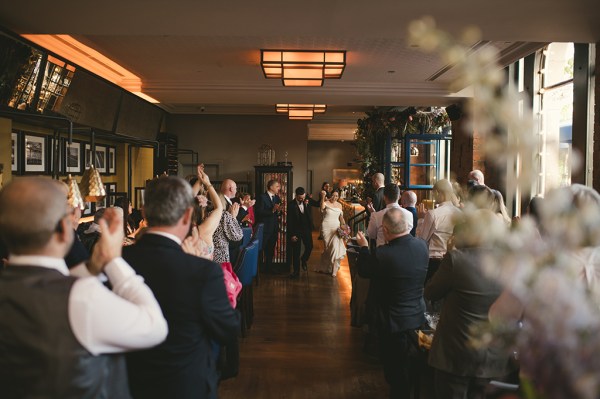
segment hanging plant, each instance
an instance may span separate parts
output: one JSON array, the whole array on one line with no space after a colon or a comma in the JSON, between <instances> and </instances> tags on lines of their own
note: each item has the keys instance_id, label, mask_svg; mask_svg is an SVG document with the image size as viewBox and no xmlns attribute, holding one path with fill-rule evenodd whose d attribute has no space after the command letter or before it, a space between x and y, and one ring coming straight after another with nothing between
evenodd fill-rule
<instances>
[{"instance_id":1,"label":"hanging plant","mask_svg":"<svg viewBox=\"0 0 600 399\"><path fill-rule=\"evenodd\" d=\"M450 126L450 121L444 108L434 108L430 111L424 111L418 110L413 106L400 111L386 111L376 110L366 113L366 117L358 120L354 144L356 146L358 158L362 163L363 182L368 194L371 190L371 178L373 174L383 171L385 141L388 134L395 138L402 137L406 134L417 134L421 133L436 134L446 133Z\"/></svg>"}]
</instances>

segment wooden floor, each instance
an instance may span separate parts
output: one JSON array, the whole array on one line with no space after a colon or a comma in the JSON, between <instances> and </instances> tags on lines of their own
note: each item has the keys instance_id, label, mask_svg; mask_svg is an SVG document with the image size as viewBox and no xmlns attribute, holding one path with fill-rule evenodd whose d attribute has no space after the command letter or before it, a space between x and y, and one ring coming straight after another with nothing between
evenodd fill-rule
<instances>
[{"instance_id":1,"label":"wooden floor","mask_svg":"<svg viewBox=\"0 0 600 399\"><path fill-rule=\"evenodd\" d=\"M259 398L311 399L330 398L360 399L384 398L388 396L388 388L379 362L363 352L364 335L360 328L350 327L350 307L351 284L347 260L343 261L338 277L309 272L307 285L306 273L301 273L301 280L290 280L285 276L261 275L260 283L254 290L255 319L247 337L242 339L240 347L240 376L222 382L219 389L220 399ZM309 270L313 269L319 260L322 250L322 241L315 236L314 241L315 246L309 264Z\"/></svg>"}]
</instances>

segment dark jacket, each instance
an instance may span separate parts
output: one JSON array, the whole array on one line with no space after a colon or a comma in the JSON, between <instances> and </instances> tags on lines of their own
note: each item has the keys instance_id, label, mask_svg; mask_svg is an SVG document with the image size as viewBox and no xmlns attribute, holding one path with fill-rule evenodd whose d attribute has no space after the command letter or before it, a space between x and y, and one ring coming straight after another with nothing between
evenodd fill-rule
<instances>
[{"instance_id":1,"label":"dark jacket","mask_svg":"<svg viewBox=\"0 0 600 399\"><path fill-rule=\"evenodd\" d=\"M425 298L435 301L444 299L441 315L435 332L429 357L429 364L433 367L455 375L485 378L507 375L508 357L504 351L491 345L485 348L477 349L472 346L473 333L471 329L478 323L488 323L488 310L501 293L500 285L484 275L481 266L482 249L470 248L472 249L454 250L448 252L442 261L438 270L425 288Z\"/></svg>"},{"instance_id":2,"label":"dark jacket","mask_svg":"<svg viewBox=\"0 0 600 399\"><path fill-rule=\"evenodd\" d=\"M312 217L312 211L310 201L304 201L304 213L300 212L299 204L295 198L287 204L287 217L286 221L287 233L289 237L295 236L300 237L307 234L311 234L313 228Z\"/></svg>"},{"instance_id":3,"label":"dark jacket","mask_svg":"<svg viewBox=\"0 0 600 399\"><path fill-rule=\"evenodd\" d=\"M386 206L383 196L384 191L384 187L380 187L379 189L375 191L373 198L373 206L375 210L375 211L379 211L385 208Z\"/></svg>"},{"instance_id":4,"label":"dark jacket","mask_svg":"<svg viewBox=\"0 0 600 399\"><path fill-rule=\"evenodd\" d=\"M425 306L423 295L423 287L426 275L429 258L427 245L423 240L415 238L410 235L406 235L395 239L383 246L378 247L375 256L370 254L367 247L362 247L359 253L358 264L359 276L371 279L370 291L373 290L374 298L377 308L375 316L380 330L385 333L395 333L417 328L425 322L424 314Z\"/></svg>"},{"instance_id":5,"label":"dark jacket","mask_svg":"<svg viewBox=\"0 0 600 399\"><path fill-rule=\"evenodd\" d=\"M218 264L198 257L186 254L174 240L147 232L137 244L123 248L123 257L143 278L154 294L168 323L169 331L166 341L154 348L128 354L127 359L131 392L135 398L216 398L218 377L210 345L211 341L225 344L236 339L239 328L239 315L229 304L224 284L223 272Z\"/></svg>"},{"instance_id":6,"label":"dark jacket","mask_svg":"<svg viewBox=\"0 0 600 399\"><path fill-rule=\"evenodd\" d=\"M255 206L255 212L257 223L264 223L264 232L265 236L273 234L278 230L278 212L273 212L274 205L282 203L279 195L274 195L272 200L267 192L263 192L257 199Z\"/></svg>"}]
</instances>

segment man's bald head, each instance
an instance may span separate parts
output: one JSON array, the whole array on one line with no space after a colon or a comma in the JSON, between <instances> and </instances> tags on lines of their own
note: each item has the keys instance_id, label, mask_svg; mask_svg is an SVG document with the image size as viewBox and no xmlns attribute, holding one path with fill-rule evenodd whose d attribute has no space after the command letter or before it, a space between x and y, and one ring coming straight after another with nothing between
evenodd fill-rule
<instances>
[{"instance_id":1,"label":"man's bald head","mask_svg":"<svg viewBox=\"0 0 600 399\"><path fill-rule=\"evenodd\" d=\"M0 191L0 230L2 238L11 254L32 254L45 247L49 242L58 225L68 212L67 195L64 184L47 178L35 177L26 177L13 180Z\"/></svg>"},{"instance_id":2,"label":"man's bald head","mask_svg":"<svg viewBox=\"0 0 600 399\"><path fill-rule=\"evenodd\" d=\"M413 191L404 191L401 196L401 206L406 207L415 207L417 200L417 196L415 192Z\"/></svg>"},{"instance_id":3,"label":"man's bald head","mask_svg":"<svg viewBox=\"0 0 600 399\"><path fill-rule=\"evenodd\" d=\"M232 198L235 197L237 190L237 186L235 182L231 179L225 179L222 183L220 189L220 193L224 195L224 196L228 198Z\"/></svg>"},{"instance_id":4,"label":"man's bald head","mask_svg":"<svg viewBox=\"0 0 600 399\"><path fill-rule=\"evenodd\" d=\"M372 178L373 185L377 187L375 188L383 187L384 185L384 181L385 179L383 174L381 173L375 173Z\"/></svg>"}]
</instances>

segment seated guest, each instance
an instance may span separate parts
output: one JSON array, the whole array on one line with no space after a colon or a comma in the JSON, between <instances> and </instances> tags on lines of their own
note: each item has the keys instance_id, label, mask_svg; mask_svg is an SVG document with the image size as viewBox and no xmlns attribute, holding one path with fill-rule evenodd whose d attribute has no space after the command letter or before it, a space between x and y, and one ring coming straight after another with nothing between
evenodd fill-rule
<instances>
[{"instance_id":1,"label":"seated guest","mask_svg":"<svg viewBox=\"0 0 600 399\"><path fill-rule=\"evenodd\" d=\"M165 342L154 348L129 354L127 360L131 392L134 398L152 399L177 398L216 398L218 376L211 344L212 340L222 345L235 341L240 327L238 314L229 304L223 281L223 273L216 263L184 252L181 245L190 230L193 213L194 196L191 186L185 180L175 177L162 177L152 181L147 185L144 195L144 210L148 228L140 240L124 249L124 257L145 280L155 295L169 324L169 333Z\"/></svg>"},{"instance_id":2,"label":"seated guest","mask_svg":"<svg viewBox=\"0 0 600 399\"><path fill-rule=\"evenodd\" d=\"M98 242L87 266L71 269L71 277L63 259L73 242L73 229L70 219L71 211L66 202L66 193L57 181L44 178L19 178L9 183L0 193L0 232L10 254L7 268L0 272L0 379L2 398L130 398L124 358L114 353L154 346L164 340L167 334L167 324L151 291L120 256L123 235L122 220L116 212L109 210L99 224L105 233ZM114 288L112 293L93 276L105 272ZM89 277L74 278L75 273L84 274ZM27 215L28 223L23 223L23 215Z\"/></svg>"},{"instance_id":3,"label":"seated guest","mask_svg":"<svg viewBox=\"0 0 600 399\"><path fill-rule=\"evenodd\" d=\"M369 254L368 243L362 232L357 233L357 243L361 246L358 262L359 276L371 279L377 309L375 313L376 323L380 336L380 352L386 380L390 386L390 398L409 398L412 387L410 375L411 371L409 355L411 332L425 323L424 310L423 289L428 263L428 250L424 241L411 236L409 227L400 209L392 208L383 215L383 231L387 244L377 248L375 256Z\"/></svg>"},{"instance_id":4,"label":"seated guest","mask_svg":"<svg viewBox=\"0 0 600 399\"><path fill-rule=\"evenodd\" d=\"M100 208L94 215L93 221L90 225L86 231L84 231L81 237L81 241L84 246L89 253L91 253L94 246L100 237L101 233L99 222L102 218L105 212L106 208Z\"/></svg>"},{"instance_id":5,"label":"seated guest","mask_svg":"<svg viewBox=\"0 0 600 399\"><path fill-rule=\"evenodd\" d=\"M491 378L503 377L509 373L509 358L506 350L491 345L484 347L474 347L472 343L476 337L473 327L488 322L488 313L492 305L502 292L501 286L483 273L482 259L489 250L487 242L492 242L493 237L492 232L500 235L504 232L502 223L491 210L481 209L468 216L468 222L457 223L454 241L457 249L448 252L436 273L425 287L425 298L434 301L444 300L439 321L434 336L429 356L429 363L435 370L435 397L439 399L454 398L484 398L486 385Z\"/></svg>"}]
</instances>

